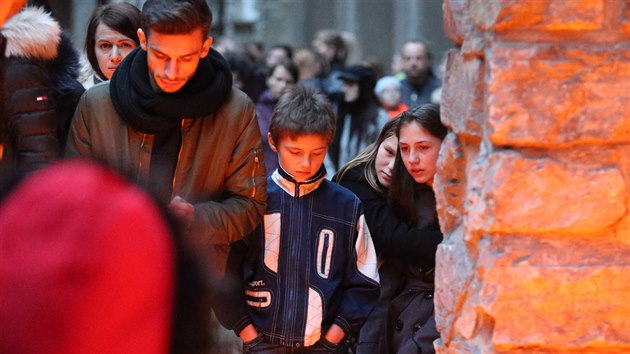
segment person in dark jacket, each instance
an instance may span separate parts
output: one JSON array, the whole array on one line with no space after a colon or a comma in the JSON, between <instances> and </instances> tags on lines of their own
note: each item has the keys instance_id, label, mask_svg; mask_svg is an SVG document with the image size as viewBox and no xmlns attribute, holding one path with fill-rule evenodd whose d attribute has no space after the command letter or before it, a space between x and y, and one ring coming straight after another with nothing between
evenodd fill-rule
<instances>
[{"instance_id":1,"label":"person in dark jacket","mask_svg":"<svg viewBox=\"0 0 630 354\"><path fill-rule=\"evenodd\" d=\"M274 353L293 352L298 347L301 353L336 353L343 338L357 332L377 302L379 290L376 256L359 199L348 190L326 179L326 170L323 165L328 145L334 133L334 116L329 103L321 93L299 85L280 98L273 115L269 135L270 144L279 156L279 167L268 180L268 204L263 223L254 233L245 238L243 244L249 247L251 258L251 271L240 275L240 289L235 286L229 294L235 303L220 314L224 324L242 338L245 353ZM238 263L232 269L238 274Z\"/></svg>"},{"instance_id":2,"label":"person in dark jacket","mask_svg":"<svg viewBox=\"0 0 630 354\"><path fill-rule=\"evenodd\" d=\"M400 115L396 130L399 148L391 177L398 182L391 184L388 195L388 204L399 218L419 228L432 228L439 231L435 197L432 187L437 167L437 161L442 141L447 133L447 128L441 123L439 106L435 104L426 104L411 109ZM423 257L419 253L417 262L402 262L405 278L404 287L391 302L388 317L388 341L390 353L434 353L433 341L440 337L435 324L433 296L436 243L426 248L425 252L431 252L430 256Z\"/></svg>"},{"instance_id":3,"label":"person in dark jacket","mask_svg":"<svg viewBox=\"0 0 630 354\"><path fill-rule=\"evenodd\" d=\"M254 230L261 220L266 200L266 184L260 136L253 103L239 90L232 87L232 77L225 59L211 47L212 38L208 37L213 13L203 0L150 0L144 3L142 14L142 29L138 30L141 46L130 53L116 70L111 80L90 88L82 97L73 119L66 151L67 156L87 156L101 159L119 171L130 175L153 192L189 227L191 235L197 236L205 249L219 247L226 255L228 246Z\"/></svg>"},{"instance_id":4,"label":"person in dark jacket","mask_svg":"<svg viewBox=\"0 0 630 354\"><path fill-rule=\"evenodd\" d=\"M269 145L267 137L269 130L269 126L273 110L281 95L286 91L294 86L298 79L298 69L292 61L288 60L281 60L269 69L267 84L268 89L264 91L256 105L257 117L262 139L265 164L267 173L267 176L271 176L278 166L278 159L277 154L273 151Z\"/></svg>"},{"instance_id":5,"label":"person in dark jacket","mask_svg":"<svg viewBox=\"0 0 630 354\"><path fill-rule=\"evenodd\" d=\"M341 71L339 77L343 82L344 89L343 102L339 103L336 114L337 118L335 135L329 153L329 157L336 171L342 166L356 156L366 147L375 141L382 127L389 119L387 113L380 106L374 92L374 88L376 81L376 75L374 69L361 65L352 65Z\"/></svg>"},{"instance_id":6,"label":"person in dark jacket","mask_svg":"<svg viewBox=\"0 0 630 354\"><path fill-rule=\"evenodd\" d=\"M377 254L381 263L379 270L381 282L381 293L377 307L370 315L360 332L356 349L358 353L370 353L377 354L388 353L387 342L387 313L392 299L402 287L404 283L404 272L399 262L421 263L421 259L434 262L436 245L443 239L439 229L434 227L419 228L415 225L404 221L395 215L391 207L387 206L387 191L392 183L398 183L392 179L394 163L398 148L396 133L398 117L384 125L377 140L355 158L341 168L332 180L353 191L361 200L364 206L367 223L371 230Z\"/></svg>"},{"instance_id":7,"label":"person in dark jacket","mask_svg":"<svg viewBox=\"0 0 630 354\"><path fill-rule=\"evenodd\" d=\"M1 86L3 99L2 103L0 132L1 158L3 163L11 164L17 168L30 171L43 166L60 157L63 151L71 119L80 97L84 90L78 80L80 67L79 57L70 40L62 31L58 23L44 9L28 7L10 17L1 29L0 50L4 57Z\"/></svg>"}]
</instances>

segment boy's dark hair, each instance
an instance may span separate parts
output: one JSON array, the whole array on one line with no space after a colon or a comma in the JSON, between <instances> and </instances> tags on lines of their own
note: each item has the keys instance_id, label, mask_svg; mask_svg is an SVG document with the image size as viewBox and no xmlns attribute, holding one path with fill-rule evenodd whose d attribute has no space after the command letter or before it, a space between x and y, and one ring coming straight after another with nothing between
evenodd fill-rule
<instances>
[{"instance_id":1,"label":"boy's dark hair","mask_svg":"<svg viewBox=\"0 0 630 354\"><path fill-rule=\"evenodd\" d=\"M275 107L273 111L269 129L270 134L276 144L282 136L290 136L292 137L311 134L316 134L325 136L329 143L332 139L335 131L335 117L331 106L326 97L315 89L306 87L302 85L296 85L293 89L282 95Z\"/></svg>"},{"instance_id":2,"label":"boy's dark hair","mask_svg":"<svg viewBox=\"0 0 630 354\"><path fill-rule=\"evenodd\" d=\"M140 12L134 5L124 2L119 3L113 3L96 8L91 16L86 33L85 48L87 56L92 68L100 79L106 80L99 66L95 51L95 36L98 25L103 24L131 39L135 42L136 46L140 44L137 35L137 31L141 23L141 17Z\"/></svg>"},{"instance_id":3,"label":"boy's dark hair","mask_svg":"<svg viewBox=\"0 0 630 354\"><path fill-rule=\"evenodd\" d=\"M415 198L418 184L408 172L402 160L400 149L398 149L392 173L392 181L396 181L396 183L391 183L388 193L388 204L399 218L405 222L412 224L416 224L421 221L416 207L417 204ZM446 137L448 131L447 127L442 124L440 116L440 106L437 104L430 103L414 107L402 113L396 117L398 121L396 128L396 135L400 137L400 130L402 126L414 122L418 124L429 132L433 136L442 140Z\"/></svg>"},{"instance_id":4,"label":"boy's dark hair","mask_svg":"<svg viewBox=\"0 0 630 354\"><path fill-rule=\"evenodd\" d=\"M202 30L203 39L207 38L209 34L213 16L211 11L205 0L149 0L143 5L142 12L142 19L141 26L144 32L148 35L150 30L165 34L186 34L191 32L198 28Z\"/></svg>"}]
</instances>

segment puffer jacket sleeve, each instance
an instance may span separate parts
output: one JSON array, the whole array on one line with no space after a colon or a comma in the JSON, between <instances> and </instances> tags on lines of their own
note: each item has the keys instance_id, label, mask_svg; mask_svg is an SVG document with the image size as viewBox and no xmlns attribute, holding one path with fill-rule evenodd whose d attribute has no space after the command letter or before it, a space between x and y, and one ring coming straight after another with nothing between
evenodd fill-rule
<instances>
[{"instance_id":1,"label":"puffer jacket sleeve","mask_svg":"<svg viewBox=\"0 0 630 354\"><path fill-rule=\"evenodd\" d=\"M5 79L5 102L4 106L7 132L11 142L14 158L17 162L19 168L30 171L43 166L60 156L62 147L58 132L58 119L49 76L46 67L41 63L25 59L13 59L6 62Z\"/></svg>"}]
</instances>

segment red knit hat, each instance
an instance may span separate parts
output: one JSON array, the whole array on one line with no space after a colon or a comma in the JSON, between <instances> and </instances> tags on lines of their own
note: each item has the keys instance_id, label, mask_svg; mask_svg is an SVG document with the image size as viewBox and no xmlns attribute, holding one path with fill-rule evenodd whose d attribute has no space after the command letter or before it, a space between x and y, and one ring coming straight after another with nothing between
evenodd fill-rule
<instances>
[{"instance_id":1,"label":"red knit hat","mask_svg":"<svg viewBox=\"0 0 630 354\"><path fill-rule=\"evenodd\" d=\"M164 221L152 200L137 188L105 168L86 161L68 161L40 170L23 181L0 206L0 353L168 353L174 298L175 271L174 248L172 238Z\"/></svg>"}]
</instances>

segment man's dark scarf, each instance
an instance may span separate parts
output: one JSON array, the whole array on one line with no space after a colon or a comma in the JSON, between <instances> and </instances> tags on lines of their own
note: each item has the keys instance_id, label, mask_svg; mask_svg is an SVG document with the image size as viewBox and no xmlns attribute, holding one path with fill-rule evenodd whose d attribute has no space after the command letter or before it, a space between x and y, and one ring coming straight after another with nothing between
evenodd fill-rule
<instances>
[{"instance_id":1,"label":"man's dark scarf","mask_svg":"<svg viewBox=\"0 0 630 354\"><path fill-rule=\"evenodd\" d=\"M114 107L124 122L130 125L134 130L154 135L149 172L149 179L147 187L162 203L169 203L172 191L172 183L182 139L181 132L181 122L183 118L197 119L210 116L219 110L229 97L232 87L232 77L227 63L219 53L213 50L206 57L201 59L194 76L176 93L164 93L152 87L147 61L147 53L138 47L126 57L116 70L110 82L110 94Z\"/></svg>"},{"instance_id":2,"label":"man's dark scarf","mask_svg":"<svg viewBox=\"0 0 630 354\"><path fill-rule=\"evenodd\" d=\"M225 103L231 91L232 83L232 78L227 61L216 51L212 49L207 57L201 59L195 74L179 92L171 93L158 92L152 86L147 61L147 53L138 47L127 56L119 66L112 77L110 85L110 93L114 107L123 120L137 131L154 134L178 131L182 118L199 118L213 114Z\"/></svg>"}]
</instances>

